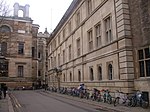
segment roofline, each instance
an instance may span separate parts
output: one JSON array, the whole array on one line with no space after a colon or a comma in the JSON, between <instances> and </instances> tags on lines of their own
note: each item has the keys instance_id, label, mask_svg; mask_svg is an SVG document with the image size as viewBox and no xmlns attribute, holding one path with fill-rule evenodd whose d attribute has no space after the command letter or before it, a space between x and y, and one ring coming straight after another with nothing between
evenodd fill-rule
<instances>
[{"instance_id":1,"label":"roofline","mask_svg":"<svg viewBox=\"0 0 150 112\"><path fill-rule=\"evenodd\" d=\"M60 28L64 25L65 21L69 18L72 13L76 8L78 5L82 0L73 0L71 4L67 10L66 11L62 18L56 27L51 34L52 39L55 35L56 35Z\"/></svg>"}]
</instances>

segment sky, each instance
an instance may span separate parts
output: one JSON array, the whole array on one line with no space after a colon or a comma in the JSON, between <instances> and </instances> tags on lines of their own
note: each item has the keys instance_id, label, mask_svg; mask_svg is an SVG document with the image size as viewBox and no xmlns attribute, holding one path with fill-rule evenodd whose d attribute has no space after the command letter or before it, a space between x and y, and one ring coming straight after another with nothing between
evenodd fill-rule
<instances>
[{"instance_id":1,"label":"sky","mask_svg":"<svg viewBox=\"0 0 150 112\"><path fill-rule=\"evenodd\" d=\"M9 8L13 10L13 8L14 3L16 2L23 6L26 4L29 4L30 5L29 12L29 18L30 16L33 21L33 24L37 24L40 25L39 32L44 32L46 27L48 31L48 32L52 32L55 28L59 22L70 5L73 0L5 0L6 2L9 6ZM12 14L11 14L12 16L13 12L12 10ZM20 11L19 14L21 14Z\"/></svg>"}]
</instances>

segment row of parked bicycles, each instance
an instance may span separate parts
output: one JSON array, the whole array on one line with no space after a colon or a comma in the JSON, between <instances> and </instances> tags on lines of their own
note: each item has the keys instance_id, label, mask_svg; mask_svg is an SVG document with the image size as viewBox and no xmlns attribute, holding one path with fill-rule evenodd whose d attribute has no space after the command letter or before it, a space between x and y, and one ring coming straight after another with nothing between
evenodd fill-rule
<instances>
[{"instance_id":1,"label":"row of parked bicycles","mask_svg":"<svg viewBox=\"0 0 150 112\"><path fill-rule=\"evenodd\" d=\"M53 87L49 87L46 89L52 92L56 92L62 94L69 95L75 97L83 98L88 99L93 101L102 102L110 104L113 104L114 106L121 105L130 106L132 107L139 106L143 108L148 108L149 106L149 101L145 99L144 98L143 93L140 91L139 90L134 92L133 94L124 93L117 90L116 91L115 93L110 92L108 89L104 90L103 88L103 90L99 90L95 88L91 89L93 90L85 89L81 86L77 87L78 88L74 87L69 88L65 87L62 87L58 89L59 88ZM115 95L112 95L113 94Z\"/></svg>"}]
</instances>

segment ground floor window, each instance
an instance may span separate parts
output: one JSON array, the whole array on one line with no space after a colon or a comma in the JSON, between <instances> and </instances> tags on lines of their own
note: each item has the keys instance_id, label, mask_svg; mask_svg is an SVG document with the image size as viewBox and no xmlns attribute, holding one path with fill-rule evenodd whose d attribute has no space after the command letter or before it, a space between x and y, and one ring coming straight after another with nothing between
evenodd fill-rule
<instances>
[{"instance_id":1,"label":"ground floor window","mask_svg":"<svg viewBox=\"0 0 150 112\"><path fill-rule=\"evenodd\" d=\"M102 68L99 64L98 67L98 80L102 80Z\"/></svg>"},{"instance_id":2,"label":"ground floor window","mask_svg":"<svg viewBox=\"0 0 150 112\"><path fill-rule=\"evenodd\" d=\"M112 80L113 70L112 64L109 64L108 67L108 79L111 80Z\"/></svg>"},{"instance_id":3,"label":"ground floor window","mask_svg":"<svg viewBox=\"0 0 150 112\"><path fill-rule=\"evenodd\" d=\"M72 80L72 73L70 71L70 83Z\"/></svg>"},{"instance_id":4,"label":"ground floor window","mask_svg":"<svg viewBox=\"0 0 150 112\"><path fill-rule=\"evenodd\" d=\"M78 74L78 80L80 83L81 79L81 73L79 69Z\"/></svg>"},{"instance_id":5,"label":"ground floor window","mask_svg":"<svg viewBox=\"0 0 150 112\"><path fill-rule=\"evenodd\" d=\"M24 69L23 66L18 66L18 77L23 77L24 74L23 73Z\"/></svg>"},{"instance_id":6,"label":"ground floor window","mask_svg":"<svg viewBox=\"0 0 150 112\"><path fill-rule=\"evenodd\" d=\"M94 68L90 67L90 81L93 81L94 80L94 76L93 69Z\"/></svg>"},{"instance_id":7,"label":"ground floor window","mask_svg":"<svg viewBox=\"0 0 150 112\"><path fill-rule=\"evenodd\" d=\"M139 70L139 76L142 77L150 77L150 47L145 47L147 48L144 48L140 50L138 50L138 56L139 68L140 72Z\"/></svg>"}]
</instances>

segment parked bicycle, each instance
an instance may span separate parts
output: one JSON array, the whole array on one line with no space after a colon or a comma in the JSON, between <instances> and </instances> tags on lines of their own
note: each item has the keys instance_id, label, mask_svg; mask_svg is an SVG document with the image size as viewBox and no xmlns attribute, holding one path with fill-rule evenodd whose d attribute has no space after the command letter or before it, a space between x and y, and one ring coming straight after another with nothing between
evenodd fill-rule
<instances>
[{"instance_id":1,"label":"parked bicycle","mask_svg":"<svg viewBox=\"0 0 150 112\"><path fill-rule=\"evenodd\" d=\"M131 103L132 101L131 106L135 107L136 106L141 106L143 108L147 108L149 106L149 102L144 100L144 97L142 92L138 90L139 91L136 91L132 97L131 101Z\"/></svg>"},{"instance_id":2,"label":"parked bicycle","mask_svg":"<svg viewBox=\"0 0 150 112\"><path fill-rule=\"evenodd\" d=\"M104 90L104 93L103 97L104 103L112 104L112 96L110 95L110 91L108 90Z\"/></svg>"},{"instance_id":3,"label":"parked bicycle","mask_svg":"<svg viewBox=\"0 0 150 112\"><path fill-rule=\"evenodd\" d=\"M114 105L115 106L117 106L119 104L124 104L126 106L131 106L131 98L128 93L124 93L119 91L118 89L115 94Z\"/></svg>"},{"instance_id":4,"label":"parked bicycle","mask_svg":"<svg viewBox=\"0 0 150 112\"><path fill-rule=\"evenodd\" d=\"M94 88L92 92L91 99L94 101L99 101L97 102L102 101L101 94L99 90L95 88Z\"/></svg>"}]
</instances>

